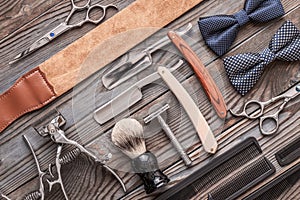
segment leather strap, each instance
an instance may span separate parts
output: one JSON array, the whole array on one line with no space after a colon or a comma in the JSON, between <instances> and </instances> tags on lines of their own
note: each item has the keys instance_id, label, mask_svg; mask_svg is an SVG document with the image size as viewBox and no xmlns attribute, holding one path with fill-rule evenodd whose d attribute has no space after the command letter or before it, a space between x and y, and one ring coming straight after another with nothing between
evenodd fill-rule
<instances>
[{"instance_id":1,"label":"leather strap","mask_svg":"<svg viewBox=\"0 0 300 200\"><path fill-rule=\"evenodd\" d=\"M11 89L0 96L0 132L3 130L17 118L28 112L38 109L69 90L78 83L108 64L169 23L199 3L204 0L137 0L106 21L97 26L97 27L49 59L39 65L39 67L26 74L17 81ZM152 28L144 28L146 27L154 27Z\"/></svg>"},{"instance_id":2,"label":"leather strap","mask_svg":"<svg viewBox=\"0 0 300 200\"><path fill-rule=\"evenodd\" d=\"M0 96L0 132L2 131L10 124L16 119L24 114L42 107L46 104L55 99L56 95L52 87L38 67L27 73L17 80L15 84L7 91Z\"/></svg>"}]
</instances>

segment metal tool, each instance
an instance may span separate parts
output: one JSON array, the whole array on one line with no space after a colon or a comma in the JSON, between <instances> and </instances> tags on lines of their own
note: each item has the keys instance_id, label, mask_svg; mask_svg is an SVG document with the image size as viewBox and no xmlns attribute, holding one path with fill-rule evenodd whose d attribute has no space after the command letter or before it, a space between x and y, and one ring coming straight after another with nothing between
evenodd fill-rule
<instances>
[{"instance_id":1,"label":"metal tool","mask_svg":"<svg viewBox=\"0 0 300 200\"><path fill-rule=\"evenodd\" d=\"M185 165L190 166L192 163L191 159L189 157L182 146L181 145L170 128L161 115L164 112L168 109L169 109L169 104L165 104L164 106L158 109L143 119L146 124L155 119L157 119L161 126L164 131L167 135L171 141L173 145L180 155L183 160L185 164Z\"/></svg>"},{"instance_id":2,"label":"metal tool","mask_svg":"<svg viewBox=\"0 0 300 200\"><path fill-rule=\"evenodd\" d=\"M187 114L191 120L199 136L202 143L203 147L206 152L214 154L217 150L218 144L207 122L203 116L199 109L191 97L180 83L172 74L167 68L163 67L158 67L158 72L161 77L165 82L181 104L185 110ZM177 64L181 64L184 61L180 60Z\"/></svg>"},{"instance_id":3,"label":"metal tool","mask_svg":"<svg viewBox=\"0 0 300 200\"><path fill-rule=\"evenodd\" d=\"M52 181L51 181L48 179L46 179L48 184L49 184L49 189L50 193L52 189L52 185L59 184L61 188L63 193L66 200L68 200L68 197L65 189L63 183L61 173L61 166L68 163L72 161L79 155L80 151L78 148L77 150L77 148L70 151L61 157L62 146L60 143L57 148L57 150L55 164L50 164L48 168L49 175L53 178L55 178L55 177L52 172L53 167L56 167L56 172L58 177L56 180ZM38 200L43 198L41 197L45 195L44 194L40 192L40 190L36 191L34 191L24 196L23 200ZM30 141L24 135L25 140L28 142ZM48 173L44 172L42 172L46 175Z\"/></svg>"},{"instance_id":4,"label":"metal tool","mask_svg":"<svg viewBox=\"0 0 300 200\"><path fill-rule=\"evenodd\" d=\"M34 156L35 161L38 169L39 175L40 187L38 191L35 191L28 194L24 197L24 200L36 200L40 199L43 200L45 197L45 188L43 182L43 177L48 173L41 171L39 163L35 154L34 153L32 146L29 141L25 135L23 135L23 136L31 151ZM56 157L56 161L55 165L58 176L58 179L54 181L49 181L51 180L46 179L49 185L49 191L51 191L53 185L55 184L59 184L66 200L68 200L68 197L65 190L62 179L61 174L61 163L59 162L59 158L61 154L62 146L63 145L58 145ZM50 164L48 170L49 170L49 174L54 178L54 176L52 172L52 167L54 166Z\"/></svg>"},{"instance_id":5,"label":"metal tool","mask_svg":"<svg viewBox=\"0 0 300 200\"><path fill-rule=\"evenodd\" d=\"M141 89L145 86L161 78L157 72L155 72L150 75L139 81L117 96L97 109L94 113L94 117L97 122L101 124L103 124L113 118L113 117L118 115L142 99L142 94ZM170 68L170 72L175 70L180 66L181 66L183 62L181 62Z\"/></svg>"},{"instance_id":6,"label":"metal tool","mask_svg":"<svg viewBox=\"0 0 300 200\"><path fill-rule=\"evenodd\" d=\"M23 137L28 146L29 147L32 154L34 158L38 172L39 178L39 190L37 192L33 192L32 194L34 193L38 195L38 197L42 200L44 200L45 196L45 189L43 181L43 179L46 174L46 172L41 171L40 165L36 155L35 154L35 153L31 144L28 139L24 134ZM31 196L31 194L28 195ZM25 198L26 200L26 197Z\"/></svg>"},{"instance_id":7,"label":"metal tool","mask_svg":"<svg viewBox=\"0 0 300 200\"><path fill-rule=\"evenodd\" d=\"M1 194L1 197L7 200L12 200L10 198L3 194Z\"/></svg>"},{"instance_id":8,"label":"metal tool","mask_svg":"<svg viewBox=\"0 0 300 200\"><path fill-rule=\"evenodd\" d=\"M56 184L60 184L61 186L61 188L66 200L68 200L67 194L63 185L63 183L61 173L61 166L60 157L63 145L61 144L60 143L57 147L57 151L56 155L55 164L57 171L58 176L56 180L53 181L47 180L47 182L49 185L49 190L51 193L52 187L52 186ZM52 166L50 163L49 170L50 174L54 179L55 177L52 172Z\"/></svg>"},{"instance_id":9,"label":"metal tool","mask_svg":"<svg viewBox=\"0 0 300 200\"><path fill-rule=\"evenodd\" d=\"M133 57L129 57L126 61L119 64L113 67L108 72L103 75L102 80L103 84L106 88L110 90L114 88L144 70L151 65L152 65L152 54L170 43L170 41L167 36L166 36L161 39ZM190 23L181 31L177 31L176 33L181 36L187 33L192 28L192 24Z\"/></svg>"},{"instance_id":10,"label":"metal tool","mask_svg":"<svg viewBox=\"0 0 300 200\"><path fill-rule=\"evenodd\" d=\"M282 94L271 99L267 101L263 102L255 100L251 100L245 103L243 110L241 113L235 113L234 111L230 110L231 113L235 116L241 117L239 116L245 117L249 119L255 119L259 118L260 120L260 125L259 123L260 130L263 135L271 135L275 133L278 130L279 126L279 114L284 108L289 101L297 97L300 93L300 83L297 83L296 85L292 87ZM278 100L283 100L282 104L280 106L274 114L267 115L263 115L265 114L265 107L274 103L275 102L280 101ZM268 120L270 120L274 122L275 126L272 130L265 130L264 127L264 123ZM252 113L251 113L249 108L252 107L252 106L256 108L258 107L258 110Z\"/></svg>"},{"instance_id":11,"label":"metal tool","mask_svg":"<svg viewBox=\"0 0 300 200\"><path fill-rule=\"evenodd\" d=\"M41 195L39 191L35 191L33 192L32 192L26 195L23 199L24 200L40 200L41 199Z\"/></svg>"},{"instance_id":12,"label":"metal tool","mask_svg":"<svg viewBox=\"0 0 300 200\"><path fill-rule=\"evenodd\" d=\"M215 82L206 68L195 52L192 49L180 36L173 31L169 31L168 36L173 43L177 48L183 55L184 57L189 63L194 72L195 72L196 76L200 82L206 94L214 108L219 117L223 119L225 118L227 114L227 110L225 102L221 92L220 91Z\"/></svg>"},{"instance_id":13,"label":"metal tool","mask_svg":"<svg viewBox=\"0 0 300 200\"><path fill-rule=\"evenodd\" d=\"M25 57L36 50L47 44L60 35L69 30L75 28L82 26L83 24L88 22L91 23L97 24L101 22L105 17L107 8L112 7L118 9L115 5L111 4L104 6L99 4L91 5L91 0L87 0L86 4L82 6L77 6L75 0L71 0L71 2L72 8L65 21L60 24L52 30L36 41L28 48L24 51L16 56L9 64L11 64ZM79 22L74 24L70 24L69 22L73 14L77 12L83 10L87 10L85 17L82 21ZM97 19L91 19L90 16L92 10L102 10L97 12L98 13L103 14Z\"/></svg>"},{"instance_id":14,"label":"metal tool","mask_svg":"<svg viewBox=\"0 0 300 200\"><path fill-rule=\"evenodd\" d=\"M38 130L39 134L43 136L44 137L49 135L52 140L52 141L60 145L65 144L73 145L74 146L82 152L86 154L99 163L114 175L115 177L120 183L124 191L125 192L126 192L126 188L120 177L109 167L107 165L103 164L103 160L100 159L95 155L89 151L84 147L75 141L67 138L65 135L65 133L61 128L66 122L64 118L60 115L56 117L49 123L49 124L43 127L42 127ZM57 156L56 162L59 163L60 161L59 156ZM51 182L54 183L56 182Z\"/></svg>"}]
</instances>

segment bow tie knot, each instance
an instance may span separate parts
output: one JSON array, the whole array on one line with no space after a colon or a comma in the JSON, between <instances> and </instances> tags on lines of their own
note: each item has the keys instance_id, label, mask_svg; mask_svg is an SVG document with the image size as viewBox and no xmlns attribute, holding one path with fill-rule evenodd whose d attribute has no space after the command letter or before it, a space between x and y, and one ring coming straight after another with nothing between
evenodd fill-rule
<instances>
[{"instance_id":1,"label":"bow tie knot","mask_svg":"<svg viewBox=\"0 0 300 200\"><path fill-rule=\"evenodd\" d=\"M266 65L272 62L276 59L287 61L296 61L300 60L300 31L292 22L288 21L282 25L272 38L269 44L269 47L265 49L260 53L246 53L228 57L224 59L224 66L229 79L231 83L235 88L241 95L245 95L256 83L261 76Z\"/></svg>"},{"instance_id":2,"label":"bow tie knot","mask_svg":"<svg viewBox=\"0 0 300 200\"><path fill-rule=\"evenodd\" d=\"M246 11L244 9L240 11L233 15L237 21L239 25L239 26L243 26L244 25L250 21L250 19Z\"/></svg>"},{"instance_id":3,"label":"bow tie knot","mask_svg":"<svg viewBox=\"0 0 300 200\"><path fill-rule=\"evenodd\" d=\"M262 61L261 65L262 63L262 65L266 65L272 62L276 59L276 54L272 52L269 48L267 48L260 54L260 58Z\"/></svg>"},{"instance_id":4,"label":"bow tie knot","mask_svg":"<svg viewBox=\"0 0 300 200\"><path fill-rule=\"evenodd\" d=\"M240 27L244 25L250 21L261 22L267 22L273 19L284 15L285 13L282 5L280 0L246 0L244 5L244 9L233 15L220 15L200 18L198 22L199 28L205 42L216 54L220 56L226 53L230 47L233 43L238 33Z\"/></svg>"}]
</instances>

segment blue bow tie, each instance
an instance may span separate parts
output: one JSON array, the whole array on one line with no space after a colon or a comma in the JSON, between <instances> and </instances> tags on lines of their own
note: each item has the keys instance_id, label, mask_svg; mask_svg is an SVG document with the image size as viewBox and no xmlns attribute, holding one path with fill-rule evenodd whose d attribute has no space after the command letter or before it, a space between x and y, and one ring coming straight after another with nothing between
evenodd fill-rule
<instances>
[{"instance_id":1,"label":"blue bow tie","mask_svg":"<svg viewBox=\"0 0 300 200\"><path fill-rule=\"evenodd\" d=\"M266 22L270 20L281 16L285 14L284 10L280 1L281 0L246 0L244 7L244 9L233 15L220 15L200 18L198 22L200 30L204 39L206 43L216 54L220 56L226 53L234 41L237 35L240 26L242 26L251 20L259 22Z\"/></svg>"},{"instance_id":2,"label":"blue bow tie","mask_svg":"<svg viewBox=\"0 0 300 200\"><path fill-rule=\"evenodd\" d=\"M283 24L272 38L268 48L267 48L260 53L250 53L240 54L233 56L228 57L224 59L224 66L229 79L231 83L235 88L241 95L245 95L255 84L261 76L266 65L277 59L285 61L295 61L300 60L300 31L292 22L288 21Z\"/></svg>"}]
</instances>

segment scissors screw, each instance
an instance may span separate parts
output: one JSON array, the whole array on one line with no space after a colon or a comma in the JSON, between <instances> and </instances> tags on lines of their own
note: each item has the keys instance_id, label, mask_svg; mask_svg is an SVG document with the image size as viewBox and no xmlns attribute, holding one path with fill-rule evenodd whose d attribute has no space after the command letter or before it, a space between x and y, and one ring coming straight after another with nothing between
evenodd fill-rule
<instances>
[{"instance_id":1,"label":"scissors screw","mask_svg":"<svg viewBox=\"0 0 300 200\"><path fill-rule=\"evenodd\" d=\"M50 34L51 37L54 37L55 35L52 31Z\"/></svg>"},{"instance_id":2,"label":"scissors screw","mask_svg":"<svg viewBox=\"0 0 300 200\"><path fill-rule=\"evenodd\" d=\"M296 91L299 92L300 92L300 86L296 86Z\"/></svg>"}]
</instances>

